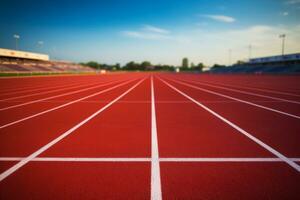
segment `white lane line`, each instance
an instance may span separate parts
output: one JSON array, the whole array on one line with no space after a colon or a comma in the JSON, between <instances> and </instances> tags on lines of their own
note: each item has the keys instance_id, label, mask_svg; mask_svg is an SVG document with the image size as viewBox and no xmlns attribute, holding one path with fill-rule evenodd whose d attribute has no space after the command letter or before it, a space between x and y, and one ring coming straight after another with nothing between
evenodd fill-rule
<instances>
[{"instance_id":1,"label":"white lane line","mask_svg":"<svg viewBox=\"0 0 300 200\"><path fill-rule=\"evenodd\" d=\"M130 88L119 96L103 107L82 121L67 131L62 134L58 137L42 147L27 157L23 159L16 164L0 174L0 181L4 180L6 178L35 158L57 143L63 139L88 122L99 114L104 111L112 105L117 101L123 97L135 88L142 82L146 79L144 78Z\"/></svg>"},{"instance_id":2,"label":"white lane line","mask_svg":"<svg viewBox=\"0 0 300 200\"><path fill-rule=\"evenodd\" d=\"M159 79L171 88L188 99L192 101L196 104L204 109L227 124L241 133L250 139L255 142L259 145L273 154L277 157L281 159L289 165L295 169L299 172L300 172L300 166L296 163L285 156L273 148L252 135L243 129L232 122L223 117L209 108L202 104L183 92L178 89L165 81L161 79Z\"/></svg>"},{"instance_id":3,"label":"white lane line","mask_svg":"<svg viewBox=\"0 0 300 200\"><path fill-rule=\"evenodd\" d=\"M9 106L4 108L0 108L0 111L2 111L6 110L23 106L35 103L41 102L47 100L52 99L69 95L78 93L89 90L97 88L114 83L119 82L121 81L111 81L113 82L109 82L94 86L78 90L77 90L70 92L57 95L44 98L31 101L15 105Z\"/></svg>"},{"instance_id":4,"label":"white lane line","mask_svg":"<svg viewBox=\"0 0 300 200\"><path fill-rule=\"evenodd\" d=\"M32 92L36 91L45 90L56 88L60 88L62 87L76 85L81 84L87 82L79 81L81 82L72 83L65 85L64 85L60 83L59 85L51 86L48 85L48 87L44 85L45 86L41 86L30 89L25 90L21 90L21 88L18 88L18 91L11 92L1 93L1 95L6 96L6 95L17 94L27 92Z\"/></svg>"},{"instance_id":5,"label":"white lane line","mask_svg":"<svg viewBox=\"0 0 300 200\"><path fill-rule=\"evenodd\" d=\"M34 93L29 94L20 96L12 97L4 99L1 99L0 102L5 102L9 101L11 102L10 100L18 99L22 98L35 96L43 94L47 94L55 92L62 91L70 89L78 88L92 85L96 85L98 83L90 83L88 84L79 84L81 85L76 84L75 86L66 86L63 88L52 90L48 90L44 92Z\"/></svg>"},{"instance_id":6,"label":"white lane line","mask_svg":"<svg viewBox=\"0 0 300 200\"><path fill-rule=\"evenodd\" d=\"M160 161L163 162L284 162L282 159L278 158L160 158ZM300 161L300 158L288 158L291 160L295 162L296 162Z\"/></svg>"},{"instance_id":7,"label":"white lane line","mask_svg":"<svg viewBox=\"0 0 300 200\"><path fill-rule=\"evenodd\" d=\"M186 83L172 79L167 79L175 82L176 82L180 84L185 85L192 88L203 91L209 93L226 98L234 100L250 105L261 108L267 110L284 115L298 119L300 119L300 116L289 113L275 109L268 107L257 104L255 104L255 103L240 99L230 96L220 93L216 92L206 89L202 88Z\"/></svg>"},{"instance_id":8,"label":"white lane line","mask_svg":"<svg viewBox=\"0 0 300 200\"><path fill-rule=\"evenodd\" d=\"M134 79L134 80L130 80L117 85L106 89L81 98L75 100L52 108L38 113L32 115L15 121L5 124L0 126L0 129L2 129L13 125L19 123L42 115L56 110L70 105L81 101L95 96L109 91L124 85L135 80L137 79ZM112 83L109 83L105 85L109 85Z\"/></svg>"},{"instance_id":9,"label":"white lane line","mask_svg":"<svg viewBox=\"0 0 300 200\"><path fill-rule=\"evenodd\" d=\"M117 158L113 157L111 158L103 157L97 158L99 157L37 157L33 159L30 161L43 162L152 162L152 158ZM219 158L215 157L217 158L159 158L160 163L161 162L284 162L282 159L278 158L267 158L263 157L251 158ZM7 162L8 161L20 161L24 159L24 157L0 157L0 162L3 161ZM288 158L291 160L295 162L300 162L300 158Z\"/></svg>"},{"instance_id":10,"label":"white lane line","mask_svg":"<svg viewBox=\"0 0 300 200\"><path fill-rule=\"evenodd\" d=\"M300 102L298 101L290 100L276 97L265 95L255 93L251 92L244 91L236 89L229 88L220 86L218 86L211 84L201 82L197 81L185 80L180 79L176 79L176 80L181 81L203 85L220 89L228 90L229 91L233 91L239 93L255 96L265 98L281 101L286 102L297 104L300 104Z\"/></svg>"},{"instance_id":11,"label":"white lane line","mask_svg":"<svg viewBox=\"0 0 300 200\"><path fill-rule=\"evenodd\" d=\"M223 104L240 103L234 100L223 100L217 101L219 100L214 101L204 100L206 101L200 101L203 103L216 104L220 103ZM192 102L188 100L184 101L178 101L174 100L176 101L156 101L156 104L161 103L167 103L165 104L172 103L192 103ZM41 101L44 103L66 103L71 101L69 100L51 100L47 101ZM118 101L118 103L151 103L151 101L133 101L129 100L131 101ZM251 102L260 103L284 103L281 101L274 101L268 100L266 101L253 101ZM82 101L82 103L97 103L101 102L105 103L109 101ZM16 103L25 102L23 101L11 101Z\"/></svg>"},{"instance_id":12,"label":"white lane line","mask_svg":"<svg viewBox=\"0 0 300 200\"><path fill-rule=\"evenodd\" d=\"M151 162L151 158L104 158L84 157L37 157L33 159L30 161L35 161L54 162ZM0 161L19 161L24 159L24 157L0 157Z\"/></svg>"},{"instance_id":13,"label":"white lane line","mask_svg":"<svg viewBox=\"0 0 300 200\"><path fill-rule=\"evenodd\" d=\"M162 200L161 184L160 173L159 154L158 146L157 131L156 117L155 102L155 98L153 81L153 77L151 75L151 145L151 155L152 159L151 164L151 199L154 200Z\"/></svg>"},{"instance_id":14,"label":"white lane line","mask_svg":"<svg viewBox=\"0 0 300 200\"><path fill-rule=\"evenodd\" d=\"M216 82L213 84L216 84L226 86L237 88L244 89L254 90L259 91L271 93L278 94L286 95L291 96L300 97L300 95L294 93L279 91L274 90L270 89L265 89L252 87L242 86L239 85L239 86L228 84L220 83ZM212 82L204 81L207 83L211 83Z\"/></svg>"}]
</instances>

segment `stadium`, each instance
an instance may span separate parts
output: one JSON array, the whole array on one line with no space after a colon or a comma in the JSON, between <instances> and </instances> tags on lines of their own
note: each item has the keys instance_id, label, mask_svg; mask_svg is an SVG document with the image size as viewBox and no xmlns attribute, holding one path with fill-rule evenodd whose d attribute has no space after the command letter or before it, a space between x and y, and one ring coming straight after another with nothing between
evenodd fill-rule
<instances>
[{"instance_id":1,"label":"stadium","mask_svg":"<svg viewBox=\"0 0 300 200\"><path fill-rule=\"evenodd\" d=\"M74 199L79 200L99 199L108 200L149 199L154 200L177 199L190 200L197 199L218 200L257 199L300 200L300 32L299 0L208 1L200 0L170 0L158 1L148 0L74 1L2 0L0 9L0 200Z\"/></svg>"},{"instance_id":2,"label":"stadium","mask_svg":"<svg viewBox=\"0 0 300 200\"><path fill-rule=\"evenodd\" d=\"M24 51L19 51L7 49L0 49L0 72L5 74L5 73L9 74L20 73L59 73L71 73L77 72L84 73L93 72L92 68L82 66L71 62L61 61L53 61L49 60L49 55L37 53L28 52Z\"/></svg>"}]
</instances>

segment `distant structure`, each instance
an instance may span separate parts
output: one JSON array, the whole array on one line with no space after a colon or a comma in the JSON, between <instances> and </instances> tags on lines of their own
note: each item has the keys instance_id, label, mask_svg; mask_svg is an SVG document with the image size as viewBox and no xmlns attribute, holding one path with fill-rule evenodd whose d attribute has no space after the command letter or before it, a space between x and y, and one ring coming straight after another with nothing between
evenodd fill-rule
<instances>
[{"instance_id":1,"label":"distant structure","mask_svg":"<svg viewBox=\"0 0 300 200\"><path fill-rule=\"evenodd\" d=\"M29 52L23 51L12 50L8 49L4 49L0 48L0 56L1 58L12 59L17 59L15 58L22 59L39 60L45 61L49 61L49 55L36 53Z\"/></svg>"},{"instance_id":2,"label":"distant structure","mask_svg":"<svg viewBox=\"0 0 300 200\"><path fill-rule=\"evenodd\" d=\"M23 51L19 51L7 49L0 48L0 73L14 73L43 72L55 73L78 72L91 72L95 71L91 68L74 63L66 61L56 61L50 60L49 55L37 53Z\"/></svg>"},{"instance_id":3,"label":"distant structure","mask_svg":"<svg viewBox=\"0 0 300 200\"><path fill-rule=\"evenodd\" d=\"M225 66L213 67L208 71L211 73L226 73L230 74L237 73L246 74L244 73L255 74L300 74L300 53L296 53L294 54L290 54L280 55L265 57L255 58L251 59L247 62L238 62L232 66L226 67Z\"/></svg>"},{"instance_id":4,"label":"distant structure","mask_svg":"<svg viewBox=\"0 0 300 200\"><path fill-rule=\"evenodd\" d=\"M250 59L248 63L246 64L254 66L256 65L271 66L286 66L299 65L300 63L300 53L296 53L294 54L290 54L273 56L256 58Z\"/></svg>"}]
</instances>

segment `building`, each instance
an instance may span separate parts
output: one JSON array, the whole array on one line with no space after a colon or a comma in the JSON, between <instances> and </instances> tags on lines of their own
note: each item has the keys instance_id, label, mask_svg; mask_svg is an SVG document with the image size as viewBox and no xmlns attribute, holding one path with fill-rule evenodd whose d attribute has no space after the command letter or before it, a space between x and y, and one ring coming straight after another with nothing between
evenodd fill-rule
<instances>
[{"instance_id":1,"label":"building","mask_svg":"<svg viewBox=\"0 0 300 200\"><path fill-rule=\"evenodd\" d=\"M45 61L49 61L49 55L36 53L29 52L23 51L19 51L7 49L4 49L0 48L0 62L6 60L13 60L17 59L22 60L30 60Z\"/></svg>"},{"instance_id":2,"label":"building","mask_svg":"<svg viewBox=\"0 0 300 200\"><path fill-rule=\"evenodd\" d=\"M263 57L250 59L247 65L258 66L256 65L271 66L289 66L300 65L300 53L294 53L296 54L279 55L275 56Z\"/></svg>"},{"instance_id":3,"label":"building","mask_svg":"<svg viewBox=\"0 0 300 200\"><path fill-rule=\"evenodd\" d=\"M62 73L69 72L93 72L94 70L89 67L84 66L74 63L66 61L50 61L49 55L37 53L4 49L0 48L0 73L20 73L25 72L23 73L34 72L53 72L57 73L64 72Z\"/></svg>"}]
</instances>

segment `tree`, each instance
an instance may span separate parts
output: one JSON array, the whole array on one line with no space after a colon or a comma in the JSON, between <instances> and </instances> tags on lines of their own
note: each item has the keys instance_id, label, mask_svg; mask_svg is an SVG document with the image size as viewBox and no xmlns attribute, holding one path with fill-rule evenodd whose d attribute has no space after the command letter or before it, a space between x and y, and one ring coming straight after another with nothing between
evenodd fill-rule
<instances>
[{"instance_id":1,"label":"tree","mask_svg":"<svg viewBox=\"0 0 300 200\"><path fill-rule=\"evenodd\" d=\"M240 60L239 59L235 65L241 65L245 64L245 62Z\"/></svg>"},{"instance_id":2,"label":"tree","mask_svg":"<svg viewBox=\"0 0 300 200\"><path fill-rule=\"evenodd\" d=\"M138 70L139 66L139 64L134 62L135 61L132 61L128 63L124 66L125 71L126 70Z\"/></svg>"},{"instance_id":3,"label":"tree","mask_svg":"<svg viewBox=\"0 0 300 200\"><path fill-rule=\"evenodd\" d=\"M145 61L141 63L140 68L141 70L145 70L150 67L152 66L150 62L149 61Z\"/></svg>"},{"instance_id":4,"label":"tree","mask_svg":"<svg viewBox=\"0 0 300 200\"><path fill-rule=\"evenodd\" d=\"M211 69L225 68L227 66L224 65L214 64Z\"/></svg>"},{"instance_id":5,"label":"tree","mask_svg":"<svg viewBox=\"0 0 300 200\"><path fill-rule=\"evenodd\" d=\"M92 61L85 63L80 63L86 66L88 66L95 69L100 69L101 68L100 64L94 61Z\"/></svg>"},{"instance_id":6,"label":"tree","mask_svg":"<svg viewBox=\"0 0 300 200\"><path fill-rule=\"evenodd\" d=\"M198 65L193 68L196 70L202 72L203 68L204 68L204 64L203 63L199 63Z\"/></svg>"},{"instance_id":7,"label":"tree","mask_svg":"<svg viewBox=\"0 0 300 200\"><path fill-rule=\"evenodd\" d=\"M116 70L120 70L121 66L120 68L120 63L116 63L115 68Z\"/></svg>"},{"instance_id":8,"label":"tree","mask_svg":"<svg viewBox=\"0 0 300 200\"><path fill-rule=\"evenodd\" d=\"M188 68L189 65L188 58L183 58L182 63L182 67L184 68Z\"/></svg>"}]
</instances>

